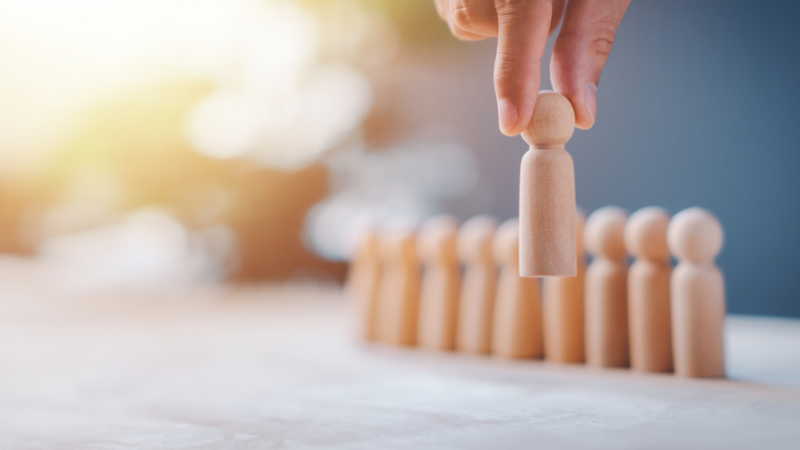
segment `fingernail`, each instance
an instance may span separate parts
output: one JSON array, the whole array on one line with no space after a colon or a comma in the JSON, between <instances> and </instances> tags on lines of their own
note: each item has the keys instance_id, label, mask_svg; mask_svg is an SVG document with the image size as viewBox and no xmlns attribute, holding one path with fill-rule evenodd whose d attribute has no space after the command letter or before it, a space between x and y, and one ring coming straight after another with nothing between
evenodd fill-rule
<instances>
[{"instance_id":1,"label":"fingernail","mask_svg":"<svg viewBox=\"0 0 800 450\"><path fill-rule=\"evenodd\" d=\"M597 87L593 84L591 82L587 82L585 88L585 102L586 108L588 113L591 118L592 125L594 124L596 115L597 107Z\"/></svg>"},{"instance_id":2,"label":"fingernail","mask_svg":"<svg viewBox=\"0 0 800 450\"><path fill-rule=\"evenodd\" d=\"M498 106L499 124L501 131L507 135L517 122L518 120L518 111L515 105L510 101L506 99L498 99Z\"/></svg>"}]
</instances>

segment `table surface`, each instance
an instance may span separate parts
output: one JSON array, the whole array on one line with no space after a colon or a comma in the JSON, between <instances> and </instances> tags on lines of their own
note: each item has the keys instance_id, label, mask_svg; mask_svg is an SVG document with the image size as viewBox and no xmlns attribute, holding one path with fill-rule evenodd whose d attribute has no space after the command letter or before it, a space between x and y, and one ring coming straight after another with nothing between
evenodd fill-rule
<instances>
[{"instance_id":1,"label":"table surface","mask_svg":"<svg viewBox=\"0 0 800 450\"><path fill-rule=\"evenodd\" d=\"M0 280L0 449L403 449L586 448L631 449L800 448L800 320L730 316L726 325L728 380L697 380L532 361L514 362L493 358L365 345L352 338L346 308L338 289L331 286L295 285L240 288L205 287L164 292L56 294L38 283L5 274Z\"/></svg>"}]
</instances>

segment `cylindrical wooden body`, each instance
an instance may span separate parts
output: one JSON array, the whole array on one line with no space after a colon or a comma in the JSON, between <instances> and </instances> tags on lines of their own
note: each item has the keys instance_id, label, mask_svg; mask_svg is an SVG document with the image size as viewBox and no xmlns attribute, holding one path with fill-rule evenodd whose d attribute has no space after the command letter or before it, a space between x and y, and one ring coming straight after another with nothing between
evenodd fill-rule
<instances>
[{"instance_id":1,"label":"cylindrical wooden body","mask_svg":"<svg viewBox=\"0 0 800 450\"><path fill-rule=\"evenodd\" d=\"M549 361L564 363L583 363L585 358L584 351L585 338L584 327L584 288L586 265L581 257L578 262L577 277L547 277L542 280L542 291L544 322L544 338L545 358Z\"/></svg>"},{"instance_id":2,"label":"cylindrical wooden body","mask_svg":"<svg viewBox=\"0 0 800 450\"><path fill-rule=\"evenodd\" d=\"M527 277L558 276L574 277L577 273L576 234L576 204L573 161L570 155L561 147L543 149L532 147L524 156L521 163L519 220L520 224L520 276Z\"/></svg>"},{"instance_id":3,"label":"cylindrical wooden body","mask_svg":"<svg viewBox=\"0 0 800 450\"><path fill-rule=\"evenodd\" d=\"M680 376L693 377L724 377L723 334L725 311L724 279L720 270L715 265L699 265L683 262L674 269L671 282L672 300L673 346L675 373Z\"/></svg>"},{"instance_id":4,"label":"cylindrical wooden body","mask_svg":"<svg viewBox=\"0 0 800 450\"><path fill-rule=\"evenodd\" d=\"M376 313L379 283L380 267L377 261L371 261L367 263L356 263L352 264L349 271L345 290L352 309L354 310L360 337L365 340L371 341L377 339L376 326Z\"/></svg>"},{"instance_id":5,"label":"cylindrical wooden body","mask_svg":"<svg viewBox=\"0 0 800 450\"><path fill-rule=\"evenodd\" d=\"M598 257L587 268L585 284L586 318L586 364L598 367L627 367L629 363L629 354L627 298L627 262Z\"/></svg>"},{"instance_id":6,"label":"cylindrical wooden body","mask_svg":"<svg viewBox=\"0 0 800 450\"><path fill-rule=\"evenodd\" d=\"M458 311L457 340L456 345L458 350L474 353L486 353L490 352L491 336L491 329L493 317L495 295L497 287L497 269L493 262L489 264L473 264L467 265L463 278Z\"/></svg>"},{"instance_id":7,"label":"cylindrical wooden body","mask_svg":"<svg viewBox=\"0 0 800 450\"><path fill-rule=\"evenodd\" d=\"M523 278L519 276L515 267L511 268L507 267L501 272L496 296L494 320L492 330L491 352L496 355L509 358L532 358L541 357L543 352L542 323L542 313L539 280L532 278Z\"/></svg>"},{"instance_id":8,"label":"cylindrical wooden body","mask_svg":"<svg viewBox=\"0 0 800 450\"><path fill-rule=\"evenodd\" d=\"M457 312L460 278L460 266L454 265L433 264L425 269L422 284L420 300L420 313L418 327L418 343L421 347L439 350L452 350L455 344L456 316Z\"/></svg>"},{"instance_id":9,"label":"cylindrical wooden body","mask_svg":"<svg viewBox=\"0 0 800 450\"><path fill-rule=\"evenodd\" d=\"M416 342L419 307L420 283L421 272L416 249L416 239L414 233L407 231L382 237L379 248L381 267L380 282L377 309L377 332L379 340L396 345L414 346Z\"/></svg>"},{"instance_id":10,"label":"cylindrical wooden body","mask_svg":"<svg viewBox=\"0 0 800 450\"><path fill-rule=\"evenodd\" d=\"M630 266L628 277L628 300L631 364L633 370L648 372L670 372L673 368L671 328L670 291L671 264L667 261L651 261L644 259L639 259Z\"/></svg>"},{"instance_id":11,"label":"cylindrical wooden body","mask_svg":"<svg viewBox=\"0 0 800 450\"><path fill-rule=\"evenodd\" d=\"M387 268L382 275L378 307L378 333L381 340L385 342L397 345L412 346L416 344L417 326L419 300L420 278L418 270L410 270L401 266Z\"/></svg>"},{"instance_id":12,"label":"cylindrical wooden body","mask_svg":"<svg viewBox=\"0 0 800 450\"><path fill-rule=\"evenodd\" d=\"M350 265L345 286L345 293L354 316L359 337L368 341L377 339L377 318L376 314L379 291L380 262L377 253L378 239L376 234L371 231L366 231L361 238L354 258Z\"/></svg>"}]
</instances>

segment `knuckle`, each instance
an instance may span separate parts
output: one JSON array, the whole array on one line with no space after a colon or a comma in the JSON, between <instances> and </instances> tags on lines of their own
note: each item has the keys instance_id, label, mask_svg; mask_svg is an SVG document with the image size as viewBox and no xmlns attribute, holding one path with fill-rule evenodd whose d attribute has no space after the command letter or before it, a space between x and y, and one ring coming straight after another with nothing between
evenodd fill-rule
<instances>
[{"instance_id":1,"label":"knuckle","mask_svg":"<svg viewBox=\"0 0 800 450\"><path fill-rule=\"evenodd\" d=\"M502 58L504 59L500 59L500 63L497 64L494 70L494 79L501 81L509 78L509 74L513 73L515 69L516 64L509 62L507 58Z\"/></svg>"},{"instance_id":2,"label":"knuckle","mask_svg":"<svg viewBox=\"0 0 800 450\"><path fill-rule=\"evenodd\" d=\"M586 30L567 32L562 31L559 38L564 43L558 45L565 45L575 48L582 48L589 52L594 56L603 57L609 57L615 42L617 26L617 22L610 20L598 20L591 24Z\"/></svg>"},{"instance_id":3,"label":"knuckle","mask_svg":"<svg viewBox=\"0 0 800 450\"><path fill-rule=\"evenodd\" d=\"M540 5L549 3L552 4L554 0L495 0L495 7L499 14L505 14L512 15Z\"/></svg>"},{"instance_id":4,"label":"knuckle","mask_svg":"<svg viewBox=\"0 0 800 450\"><path fill-rule=\"evenodd\" d=\"M600 23L591 35L588 45L589 49L597 56L603 56L607 57L610 54L614 44L616 35L616 27L614 24L604 23Z\"/></svg>"},{"instance_id":5,"label":"knuckle","mask_svg":"<svg viewBox=\"0 0 800 450\"><path fill-rule=\"evenodd\" d=\"M468 6L464 5L459 5L451 11L451 15L452 19L457 26L464 29L470 29L475 28L476 24L476 18L472 10Z\"/></svg>"},{"instance_id":6,"label":"knuckle","mask_svg":"<svg viewBox=\"0 0 800 450\"><path fill-rule=\"evenodd\" d=\"M495 64L494 73L494 79L500 81L500 82L511 79L518 75L520 71L524 66L523 62L519 60L519 55L513 53L509 51L501 51L499 50L497 54L497 64Z\"/></svg>"},{"instance_id":7,"label":"knuckle","mask_svg":"<svg viewBox=\"0 0 800 450\"><path fill-rule=\"evenodd\" d=\"M590 48L596 55L601 56L609 56L611 52L613 45L613 41L605 39L599 38L590 42Z\"/></svg>"},{"instance_id":8,"label":"knuckle","mask_svg":"<svg viewBox=\"0 0 800 450\"><path fill-rule=\"evenodd\" d=\"M481 10L472 2L460 0L455 2L454 6L451 10L451 16L454 23L460 28L468 31L481 29L489 19L485 15L484 11Z\"/></svg>"},{"instance_id":9,"label":"knuckle","mask_svg":"<svg viewBox=\"0 0 800 450\"><path fill-rule=\"evenodd\" d=\"M461 40L473 40L474 34L467 32L452 22L449 27L452 34L457 38Z\"/></svg>"}]
</instances>

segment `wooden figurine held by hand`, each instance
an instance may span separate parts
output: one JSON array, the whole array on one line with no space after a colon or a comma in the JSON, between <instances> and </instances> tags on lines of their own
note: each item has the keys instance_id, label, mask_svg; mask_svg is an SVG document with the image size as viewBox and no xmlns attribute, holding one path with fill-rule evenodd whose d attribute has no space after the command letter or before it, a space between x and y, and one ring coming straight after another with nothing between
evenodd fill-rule
<instances>
[{"instance_id":1,"label":"wooden figurine held by hand","mask_svg":"<svg viewBox=\"0 0 800 450\"><path fill-rule=\"evenodd\" d=\"M563 96L554 92L542 91L538 97L531 122L523 137L531 147L522 160L521 165L519 217L520 223L520 276L529 277L556 276L574 277L577 273L576 230L576 205L574 168L571 156L564 150L564 146L574 133L575 115L571 103Z\"/></svg>"}]
</instances>

